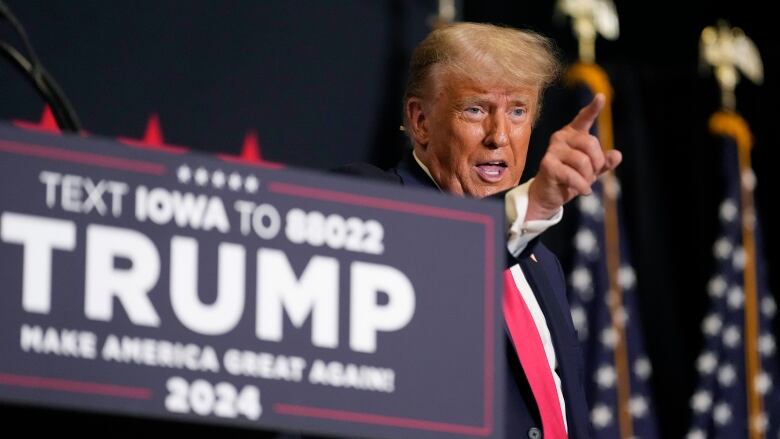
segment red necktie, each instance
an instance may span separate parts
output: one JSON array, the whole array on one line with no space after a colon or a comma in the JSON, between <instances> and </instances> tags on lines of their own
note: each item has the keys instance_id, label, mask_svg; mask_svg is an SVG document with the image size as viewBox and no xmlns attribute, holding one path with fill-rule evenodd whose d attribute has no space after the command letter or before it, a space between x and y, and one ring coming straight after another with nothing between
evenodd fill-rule
<instances>
[{"instance_id":1,"label":"red necktie","mask_svg":"<svg viewBox=\"0 0 780 439\"><path fill-rule=\"evenodd\" d=\"M504 275L503 314L521 364L529 383L540 413L543 431L546 438L556 439L568 437L561 412L561 408L552 372L547 359L538 329L509 269L506 269Z\"/></svg>"}]
</instances>

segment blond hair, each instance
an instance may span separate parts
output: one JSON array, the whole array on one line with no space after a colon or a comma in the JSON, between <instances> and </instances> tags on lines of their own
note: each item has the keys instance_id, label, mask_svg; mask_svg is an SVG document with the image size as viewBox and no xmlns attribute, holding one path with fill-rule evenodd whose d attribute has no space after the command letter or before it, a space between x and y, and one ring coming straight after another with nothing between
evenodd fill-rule
<instances>
[{"instance_id":1,"label":"blond hair","mask_svg":"<svg viewBox=\"0 0 780 439\"><path fill-rule=\"evenodd\" d=\"M486 83L493 83L515 87L534 88L538 90L537 102L540 110L543 92L558 76L560 69L557 53L552 40L531 31L478 23L458 23L433 30L415 49L411 58L408 81L404 97L404 108L410 98L415 97L423 99L429 98L435 85L433 77L436 70L448 71L463 77ZM404 125L409 133L407 116L404 110Z\"/></svg>"}]
</instances>

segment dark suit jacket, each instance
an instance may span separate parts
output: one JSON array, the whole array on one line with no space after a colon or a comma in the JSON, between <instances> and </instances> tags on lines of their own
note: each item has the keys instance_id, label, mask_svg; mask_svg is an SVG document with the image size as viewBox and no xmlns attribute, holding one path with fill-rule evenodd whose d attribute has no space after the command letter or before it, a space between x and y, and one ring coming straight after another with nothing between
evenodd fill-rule
<instances>
[{"instance_id":1,"label":"dark suit jacket","mask_svg":"<svg viewBox=\"0 0 780 439\"><path fill-rule=\"evenodd\" d=\"M571 318L566 293L564 275L556 256L535 238L517 259L507 252L507 267L519 264L533 291L545 316L552 338L558 363L557 373L562 383L562 390L566 406L566 417L570 439L590 438L589 414L584 391L584 368L581 349ZM536 438L541 430L540 416L528 382L518 360L511 338L507 335L505 339L507 360L509 375L505 392L504 414L506 438ZM395 168L385 171L367 164L349 165L336 170L341 173L390 182L404 186L436 189L435 185L427 174L419 166L410 153ZM530 258L533 253L537 262Z\"/></svg>"}]
</instances>

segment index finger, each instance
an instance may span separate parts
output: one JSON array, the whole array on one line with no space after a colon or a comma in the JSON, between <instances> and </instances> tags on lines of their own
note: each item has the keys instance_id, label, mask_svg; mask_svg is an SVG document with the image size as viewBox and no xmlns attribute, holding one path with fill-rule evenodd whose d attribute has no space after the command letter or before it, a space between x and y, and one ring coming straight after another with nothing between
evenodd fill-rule
<instances>
[{"instance_id":1,"label":"index finger","mask_svg":"<svg viewBox=\"0 0 780 439\"><path fill-rule=\"evenodd\" d=\"M591 102L580 110L579 112L570 123L569 125L576 130L585 132L589 132L594 122L605 105L605 98L603 94L598 93Z\"/></svg>"}]
</instances>

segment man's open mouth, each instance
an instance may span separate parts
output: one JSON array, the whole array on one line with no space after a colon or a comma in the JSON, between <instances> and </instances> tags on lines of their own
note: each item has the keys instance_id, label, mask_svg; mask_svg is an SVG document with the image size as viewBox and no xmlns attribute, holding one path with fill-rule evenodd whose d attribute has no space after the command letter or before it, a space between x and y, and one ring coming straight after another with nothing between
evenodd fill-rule
<instances>
[{"instance_id":1,"label":"man's open mouth","mask_svg":"<svg viewBox=\"0 0 780 439\"><path fill-rule=\"evenodd\" d=\"M503 176L507 168L506 162L499 160L495 161L491 161L482 163L476 165L476 169L481 178L489 182L496 182L500 180Z\"/></svg>"}]
</instances>

